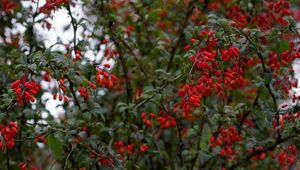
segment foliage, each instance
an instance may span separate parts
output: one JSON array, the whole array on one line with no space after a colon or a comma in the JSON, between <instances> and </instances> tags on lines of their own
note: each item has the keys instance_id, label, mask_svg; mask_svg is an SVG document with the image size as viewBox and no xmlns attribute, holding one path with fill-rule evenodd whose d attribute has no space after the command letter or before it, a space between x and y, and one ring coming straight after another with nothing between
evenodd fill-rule
<instances>
[{"instance_id":1,"label":"foliage","mask_svg":"<svg viewBox=\"0 0 300 170\"><path fill-rule=\"evenodd\" d=\"M0 0L0 77L0 121L0 167L11 169L168 169L286 169L298 166L299 127L300 123L299 101L300 97L296 92L298 81L293 66L300 57L299 44L297 1L277 0L154 0L86 0L82 1L68 0L48 0L43 4L37 0L30 2L26 0ZM64 42L60 36L56 43L49 46L38 32L38 26L51 31L52 15L60 10L67 10L70 19L64 31L73 33L72 41ZM54 100L60 101L58 107L63 108L63 114L59 117L54 117L45 106ZM75 9L78 5L85 12L80 19Z\"/></svg>"}]
</instances>

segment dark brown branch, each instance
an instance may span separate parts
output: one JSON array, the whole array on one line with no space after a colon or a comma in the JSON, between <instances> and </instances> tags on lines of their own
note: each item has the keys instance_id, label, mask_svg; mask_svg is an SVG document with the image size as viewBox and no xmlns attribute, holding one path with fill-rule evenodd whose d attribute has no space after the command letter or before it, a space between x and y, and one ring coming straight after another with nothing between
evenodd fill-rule
<instances>
[{"instance_id":1,"label":"dark brown branch","mask_svg":"<svg viewBox=\"0 0 300 170\"><path fill-rule=\"evenodd\" d=\"M74 36L73 34L74 38L73 42L74 48L74 55L76 55L77 47L76 38L77 26L76 21L72 14L70 6L70 4L67 5L67 10L69 14L69 15L71 18L71 23L73 28L73 32Z\"/></svg>"},{"instance_id":2,"label":"dark brown branch","mask_svg":"<svg viewBox=\"0 0 300 170\"><path fill-rule=\"evenodd\" d=\"M263 147L263 149L261 150L257 150L254 152L248 155L243 159L232 165L229 169L230 170L232 170L238 167L244 163L248 162L250 159L265 152L274 150L276 147L277 146L286 141L295 137L296 137L294 134L293 136L289 136L285 138L279 139L278 137L275 142L275 143L271 144L273 145Z\"/></svg>"},{"instance_id":3,"label":"dark brown branch","mask_svg":"<svg viewBox=\"0 0 300 170\"><path fill-rule=\"evenodd\" d=\"M178 155L180 159L180 167L183 167L184 162L182 154L184 144L182 138L181 131L182 129L180 119L178 119L175 117L174 116L176 123L176 127L178 135L179 140L178 145Z\"/></svg>"},{"instance_id":4,"label":"dark brown branch","mask_svg":"<svg viewBox=\"0 0 300 170\"><path fill-rule=\"evenodd\" d=\"M194 7L194 1L191 1L188 6L188 9L185 15L185 18L183 23L182 23L180 28L178 32L179 32L179 36L177 40L175 45L172 47L171 54L167 67L166 72L169 72L173 63L174 58L177 50L184 37L184 30L187 25L188 21L189 18L193 11Z\"/></svg>"},{"instance_id":5,"label":"dark brown branch","mask_svg":"<svg viewBox=\"0 0 300 170\"><path fill-rule=\"evenodd\" d=\"M115 44L117 48L119 53L119 57L117 58L119 58L123 73L123 76L125 80L126 89L127 97L127 104L131 103L132 97L132 91L129 79L127 66L126 65L126 59L125 61L124 57L120 51L121 49L120 44L113 38Z\"/></svg>"},{"instance_id":6,"label":"dark brown branch","mask_svg":"<svg viewBox=\"0 0 300 170\"><path fill-rule=\"evenodd\" d=\"M271 85L269 81L265 86L267 88L270 95L273 101L274 106L274 110L276 114L275 113L276 124L279 125L279 115L277 101L275 96L271 89ZM257 55L258 55L262 65L264 73L269 73L266 69L263 58L262 54L258 51L257 50ZM277 133L278 131L278 136L276 137L281 138L281 136L278 128Z\"/></svg>"},{"instance_id":7,"label":"dark brown branch","mask_svg":"<svg viewBox=\"0 0 300 170\"><path fill-rule=\"evenodd\" d=\"M119 56L118 58L121 64L121 66L123 73L123 78L125 79L125 83L127 96L127 104L131 103L132 97L132 91L129 79L127 66L126 65L126 60L125 60L123 55L121 46L115 36L116 36L113 31L111 32L110 32L112 40L114 43L114 44L116 47L119 54ZM111 30L115 30L113 21L110 21L109 24L109 29Z\"/></svg>"},{"instance_id":8,"label":"dark brown branch","mask_svg":"<svg viewBox=\"0 0 300 170\"><path fill-rule=\"evenodd\" d=\"M271 83L269 82L264 86L267 88L270 95L273 101L275 114L275 117L277 125L279 124L279 117L278 106L276 98L274 94L271 89ZM268 74L270 73L266 68L264 61L263 56L258 49L256 49L256 53L258 56L261 62L263 70L263 72ZM262 48L254 42L245 34L241 32L238 32L242 35L253 45L260 49ZM276 137L281 138L281 133L280 135L279 129L277 130L278 136Z\"/></svg>"},{"instance_id":9,"label":"dark brown branch","mask_svg":"<svg viewBox=\"0 0 300 170\"><path fill-rule=\"evenodd\" d=\"M70 90L75 102L75 106L76 104L79 108L80 110L81 108L81 107L76 96L76 94L74 90L74 85L70 78L66 75L65 77L66 77L69 83L69 86Z\"/></svg>"},{"instance_id":10,"label":"dark brown branch","mask_svg":"<svg viewBox=\"0 0 300 170\"><path fill-rule=\"evenodd\" d=\"M69 152L65 160L64 165L64 170L66 170L67 169L68 161L72 153L74 148L72 144L71 145L71 149L70 147ZM74 169L73 165L72 168L73 169Z\"/></svg>"},{"instance_id":11,"label":"dark brown branch","mask_svg":"<svg viewBox=\"0 0 300 170\"><path fill-rule=\"evenodd\" d=\"M74 55L76 55L77 47L76 38L77 26L76 21L72 14L71 7L70 9L70 4L68 4L67 7L66 7L70 17L71 17L71 24L73 28L74 39L73 40L74 51ZM69 87L71 91L73 97L76 105L81 109L80 105L76 96L76 94L74 90L74 85L70 78L67 75L66 77L69 82Z\"/></svg>"},{"instance_id":12,"label":"dark brown branch","mask_svg":"<svg viewBox=\"0 0 300 170\"><path fill-rule=\"evenodd\" d=\"M143 74L147 77L148 75L146 71L142 65L142 64L139 60L137 55L135 54L133 50L124 40L120 39L120 41L129 51L133 56L138 65L139 68Z\"/></svg>"}]
</instances>

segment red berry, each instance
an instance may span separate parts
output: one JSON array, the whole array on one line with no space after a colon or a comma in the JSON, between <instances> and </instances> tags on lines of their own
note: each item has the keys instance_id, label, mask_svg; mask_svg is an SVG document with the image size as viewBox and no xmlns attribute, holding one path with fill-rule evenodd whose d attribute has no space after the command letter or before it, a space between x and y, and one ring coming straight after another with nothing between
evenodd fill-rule
<instances>
[{"instance_id":1,"label":"red berry","mask_svg":"<svg viewBox=\"0 0 300 170\"><path fill-rule=\"evenodd\" d=\"M185 52L189 50L191 47L190 45L186 45L184 48L184 50Z\"/></svg>"}]
</instances>

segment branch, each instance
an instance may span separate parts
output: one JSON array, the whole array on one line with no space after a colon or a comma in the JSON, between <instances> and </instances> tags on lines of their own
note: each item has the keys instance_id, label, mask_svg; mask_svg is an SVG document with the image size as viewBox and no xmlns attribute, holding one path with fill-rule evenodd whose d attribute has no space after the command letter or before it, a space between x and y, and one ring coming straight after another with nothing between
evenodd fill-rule
<instances>
[{"instance_id":1,"label":"branch","mask_svg":"<svg viewBox=\"0 0 300 170\"><path fill-rule=\"evenodd\" d=\"M64 169L65 170L67 169L68 160L72 153L74 148L73 149L73 145L71 143L71 147L70 151L67 156L65 160ZM73 168L73 167L72 166L72 168Z\"/></svg>"},{"instance_id":2,"label":"branch","mask_svg":"<svg viewBox=\"0 0 300 170\"><path fill-rule=\"evenodd\" d=\"M182 156L183 145L184 145L182 138L181 132L182 128L180 127L181 125L180 119L179 121L174 115L174 118L176 122L176 128L178 135L179 140L178 147L178 153L180 160L180 166L183 167L184 160Z\"/></svg>"},{"instance_id":3,"label":"branch","mask_svg":"<svg viewBox=\"0 0 300 170\"><path fill-rule=\"evenodd\" d=\"M127 97L127 103L128 105L131 101L132 97L132 93L131 86L129 81L128 72L126 64L126 60L125 60L121 51L122 48L121 47L115 36L114 32L112 31L111 34L112 39L118 51L119 55L118 59L120 60L121 65L123 73L123 76L125 80L126 89ZM115 30L115 28L113 26L113 22L111 22L113 21L109 22L109 28L110 30Z\"/></svg>"},{"instance_id":4,"label":"branch","mask_svg":"<svg viewBox=\"0 0 300 170\"><path fill-rule=\"evenodd\" d=\"M232 165L229 169L230 170L232 170L236 168L244 163L248 161L252 158L260 154L264 153L268 151L274 150L276 147L277 146L286 141L295 137L298 137L295 135L291 136L289 136L285 138L280 139L278 138L277 138L276 142L269 146L263 147L265 149L259 150L257 150L251 154L248 155L243 159Z\"/></svg>"},{"instance_id":5,"label":"branch","mask_svg":"<svg viewBox=\"0 0 300 170\"><path fill-rule=\"evenodd\" d=\"M138 57L134 52L133 50L124 40L120 39L121 43L126 47L133 56L137 63L139 68L143 74L147 77L148 76L146 71L143 67L141 62L139 61Z\"/></svg>"},{"instance_id":6,"label":"branch","mask_svg":"<svg viewBox=\"0 0 300 170\"><path fill-rule=\"evenodd\" d=\"M274 105L274 110L276 114L275 113L276 124L279 125L279 113L277 107L278 109L278 106L276 98L274 94L271 89L271 85L269 81L265 86L267 88L270 95L273 101ZM261 62L263 68L263 72L265 73L269 73L271 72L267 71L264 61L263 56L258 49L254 49L256 50L256 54L258 55ZM238 31L241 35L245 37L250 43L256 47L261 49L261 46L260 46L251 40L246 34L239 31ZM277 130L278 136L276 137L281 138L281 135L278 128Z\"/></svg>"},{"instance_id":7,"label":"branch","mask_svg":"<svg viewBox=\"0 0 300 170\"><path fill-rule=\"evenodd\" d=\"M74 99L75 103L75 106L76 104L79 108L80 110L81 108L81 107L76 96L76 94L74 90L74 85L70 78L66 75L65 77L66 77L69 82L69 87L71 91L71 93Z\"/></svg>"},{"instance_id":8,"label":"branch","mask_svg":"<svg viewBox=\"0 0 300 170\"><path fill-rule=\"evenodd\" d=\"M179 32L179 38L178 38L176 43L175 46L172 47L171 54L167 67L166 72L169 72L171 68L176 52L179 46L182 41L182 40L184 37L184 30L187 25L188 21L189 18L192 13L192 12L194 8L194 1L191 1L189 4L187 12L186 11L184 22L182 23L180 28L178 32Z\"/></svg>"},{"instance_id":9,"label":"branch","mask_svg":"<svg viewBox=\"0 0 300 170\"><path fill-rule=\"evenodd\" d=\"M69 15L71 18L71 22L73 29L74 33L73 31L74 35L74 41L73 39L74 47L74 53L76 56L76 52L77 48L76 45L77 47L76 38L77 26L76 21L72 14L70 6L70 2L67 6L67 10L69 14Z\"/></svg>"},{"instance_id":10,"label":"branch","mask_svg":"<svg viewBox=\"0 0 300 170\"><path fill-rule=\"evenodd\" d=\"M168 81L164 81L164 82L159 89L156 90L156 92L147 98L133 106L132 109L138 108L149 101L153 98L158 94L162 92L162 90L163 90L171 83L178 80L182 77L184 76L182 75L184 74L180 75L177 77L173 79Z\"/></svg>"},{"instance_id":11,"label":"branch","mask_svg":"<svg viewBox=\"0 0 300 170\"><path fill-rule=\"evenodd\" d=\"M77 47L76 38L77 26L76 21L72 14L72 12L70 6L70 2L66 7L70 17L71 17L71 22L73 29L74 38L73 42L74 48L74 55L76 55ZM68 80L70 85L69 87L71 91L73 98L74 96L75 103L79 108L80 109L81 109L80 105L76 96L76 94L74 90L73 85L74 85L70 78L67 76L66 75L67 80Z\"/></svg>"},{"instance_id":12,"label":"branch","mask_svg":"<svg viewBox=\"0 0 300 170\"><path fill-rule=\"evenodd\" d=\"M33 14L32 19L32 23L29 27L28 29L30 37L29 38L29 48L30 48L28 56L30 56L32 54L33 50L33 48L36 42L34 29L34 25L36 21L37 20L35 20L39 13L39 0L37 0L37 3L35 11Z\"/></svg>"},{"instance_id":13,"label":"branch","mask_svg":"<svg viewBox=\"0 0 300 170\"><path fill-rule=\"evenodd\" d=\"M132 98L132 91L131 86L129 80L128 74L128 70L126 64L126 62L123 56L121 56L123 55L119 53L119 58L123 72L124 75L123 76L125 80L126 87L127 99L127 104L129 104L131 102ZM119 50L118 50L120 53L120 49L121 49L119 44L117 43L119 42L114 41L116 46Z\"/></svg>"},{"instance_id":14,"label":"branch","mask_svg":"<svg viewBox=\"0 0 300 170\"><path fill-rule=\"evenodd\" d=\"M274 105L274 110L276 114L275 113L276 124L279 125L279 113L277 108L278 108L277 102L276 98L271 89L271 85L269 81L265 86L267 88L270 95L273 101ZM261 61L264 72L265 73L269 73L266 69L263 58L262 54L258 51L257 50L257 55L258 55ZM278 134L278 138L281 138L281 136L278 128L277 130Z\"/></svg>"}]
</instances>

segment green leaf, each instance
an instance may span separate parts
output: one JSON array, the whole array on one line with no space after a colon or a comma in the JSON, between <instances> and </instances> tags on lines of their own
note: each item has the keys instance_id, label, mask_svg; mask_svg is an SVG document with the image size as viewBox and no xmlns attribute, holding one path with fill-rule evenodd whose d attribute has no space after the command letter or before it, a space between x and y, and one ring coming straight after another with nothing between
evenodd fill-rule
<instances>
[{"instance_id":1,"label":"green leaf","mask_svg":"<svg viewBox=\"0 0 300 170\"><path fill-rule=\"evenodd\" d=\"M49 135L47 138L48 145L50 149L51 149L54 154L56 158L56 159L60 160L61 158L63 147L63 146L62 142L57 139L54 135Z\"/></svg>"},{"instance_id":2,"label":"green leaf","mask_svg":"<svg viewBox=\"0 0 300 170\"><path fill-rule=\"evenodd\" d=\"M190 42L190 40L191 40L193 36L190 32L186 31L184 31L184 34L187 41Z\"/></svg>"},{"instance_id":3,"label":"green leaf","mask_svg":"<svg viewBox=\"0 0 300 170\"><path fill-rule=\"evenodd\" d=\"M189 129L188 130L186 136L187 137L193 137L197 136L197 131L195 129L191 128Z\"/></svg>"},{"instance_id":4,"label":"green leaf","mask_svg":"<svg viewBox=\"0 0 300 170\"><path fill-rule=\"evenodd\" d=\"M117 105L118 110L119 108L119 112L122 112L128 109L129 106L125 103L119 102Z\"/></svg>"},{"instance_id":5,"label":"green leaf","mask_svg":"<svg viewBox=\"0 0 300 170\"><path fill-rule=\"evenodd\" d=\"M35 64L31 64L27 66L31 71L35 71L37 69L37 65Z\"/></svg>"},{"instance_id":6,"label":"green leaf","mask_svg":"<svg viewBox=\"0 0 300 170\"><path fill-rule=\"evenodd\" d=\"M102 109L98 103L88 103L88 106L90 113L94 115L94 116L98 116L100 115L103 120L104 122L105 120L105 116L103 114L103 107Z\"/></svg>"},{"instance_id":7,"label":"green leaf","mask_svg":"<svg viewBox=\"0 0 300 170\"><path fill-rule=\"evenodd\" d=\"M283 41L279 43L279 51L282 52L283 52L289 49L289 43L285 41Z\"/></svg>"},{"instance_id":8,"label":"green leaf","mask_svg":"<svg viewBox=\"0 0 300 170\"><path fill-rule=\"evenodd\" d=\"M90 112L87 112L83 113L82 117L83 115L83 120L87 121L87 122L91 121L91 113Z\"/></svg>"}]
</instances>

